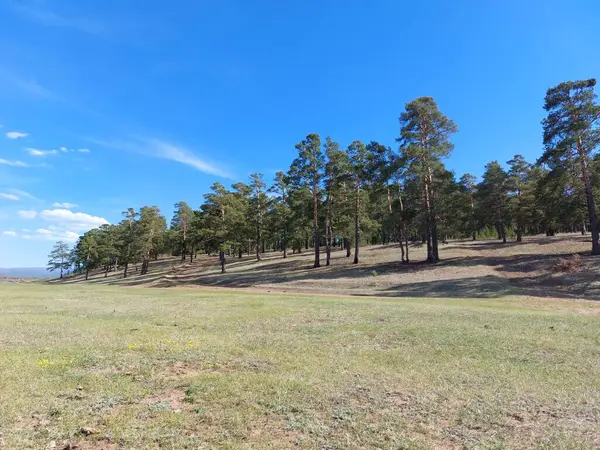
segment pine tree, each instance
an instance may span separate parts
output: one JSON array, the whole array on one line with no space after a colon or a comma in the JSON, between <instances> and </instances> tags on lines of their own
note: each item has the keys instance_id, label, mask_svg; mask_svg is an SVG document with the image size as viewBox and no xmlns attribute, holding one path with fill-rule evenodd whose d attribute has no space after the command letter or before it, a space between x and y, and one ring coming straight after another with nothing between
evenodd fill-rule
<instances>
[{"instance_id":1,"label":"pine tree","mask_svg":"<svg viewBox=\"0 0 600 450\"><path fill-rule=\"evenodd\" d=\"M569 165L578 165L585 194L592 238L592 254L600 254L600 234L590 170L590 163L596 149L600 143L600 106L596 102L596 97L594 90L596 79L578 81L562 83L548 90L545 99L544 109L549 113L543 121L545 152L537 163L547 165L552 171L559 170L567 170Z\"/></svg>"},{"instance_id":2,"label":"pine tree","mask_svg":"<svg viewBox=\"0 0 600 450\"><path fill-rule=\"evenodd\" d=\"M506 226L510 223L508 203L508 174L497 161L492 161L485 166L485 171L482 177L482 182L478 185L477 192L477 197L479 200L480 210L479 215L487 224L495 227L498 233L498 238L506 244Z\"/></svg>"},{"instance_id":3,"label":"pine tree","mask_svg":"<svg viewBox=\"0 0 600 450\"><path fill-rule=\"evenodd\" d=\"M263 173L255 173L250 176L251 200L250 205L252 220L255 226L255 234L256 256L257 261L261 261L261 237L263 229L263 221L266 214L268 203L265 193L266 185L263 180Z\"/></svg>"},{"instance_id":4,"label":"pine tree","mask_svg":"<svg viewBox=\"0 0 600 450\"><path fill-rule=\"evenodd\" d=\"M47 270L51 272L58 270L60 270L60 278L63 278L64 271L68 271L71 266L70 255L70 250L68 244L63 241L57 241L49 255L49 262L48 260Z\"/></svg>"},{"instance_id":5,"label":"pine tree","mask_svg":"<svg viewBox=\"0 0 600 450\"><path fill-rule=\"evenodd\" d=\"M363 192L363 186L367 180L368 176L368 154L367 149L363 143L359 141L354 141L348 148L347 152L349 161L351 165L351 169L354 187L354 209L353 213L354 221L354 238L355 248L353 264L358 264L359 260L360 236L361 197Z\"/></svg>"},{"instance_id":6,"label":"pine tree","mask_svg":"<svg viewBox=\"0 0 600 450\"><path fill-rule=\"evenodd\" d=\"M320 249L319 216L318 211L320 196L320 185L322 177L322 173L325 163L324 156L321 149L321 142L318 134L309 134L305 139L296 145L298 156L291 166L290 173L294 183L298 186L304 186L309 189L312 197L313 211L314 268L320 267Z\"/></svg>"},{"instance_id":7,"label":"pine tree","mask_svg":"<svg viewBox=\"0 0 600 450\"><path fill-rule=\"evenodd\" d=\"M450 142L450 136L458 130L456 124L440 112L434 99L430 97L421 97L406 104L406 111L400 115L401 135L397 140L400 144L400 166L405 168L416 176L421 186L423 194L426 225L427 261L432 262L439 262L436 198L434 188L434 170L441 165L441 158L448 157L454 145Z\"/></svg>"},{"instance_id":8,"label":"pine tree","mask_svg":"<svg viewBox=\"0 0 600 450\"><path fill-rule=\"evenodd\" d=\"M325 147L326 162L325 169L325 181L324 179L326 197L325 201L326 209L325 225L326 241L326 266L329 266L331 262L331 254L334 242L336 226L339 221L339 213L343 208L340 188L342 183L349 181L349 174L350 168L347 153L339 149L339 144L327 136Z\"/></svg>"}]
</instances>

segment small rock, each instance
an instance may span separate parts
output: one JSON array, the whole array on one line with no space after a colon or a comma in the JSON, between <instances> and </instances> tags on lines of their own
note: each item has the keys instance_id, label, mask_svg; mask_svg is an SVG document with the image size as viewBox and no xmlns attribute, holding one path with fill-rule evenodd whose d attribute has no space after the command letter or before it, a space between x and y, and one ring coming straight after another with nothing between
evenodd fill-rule
<instances>
[{"instance_id":1,"label":"small rock","mask_svg":"<svg viewBox=\"0 0 600 450\"><path fill-rule=\"evenodd\" d=\"M79 391L82 391L83 389L83 387L82 386L78 386L75 388Z\"/></svg>"},{"instance_id":2,"label":"small rock","mask_svg":"<svg viewBox=\"0 0 600 450\"><path fill-rule=\"evenodd\" d=\"M97 431L91 428L87 427L82 427L79 431L80 434L85 436L89 436L97 433Z\"/></svg>"}]
</instances>

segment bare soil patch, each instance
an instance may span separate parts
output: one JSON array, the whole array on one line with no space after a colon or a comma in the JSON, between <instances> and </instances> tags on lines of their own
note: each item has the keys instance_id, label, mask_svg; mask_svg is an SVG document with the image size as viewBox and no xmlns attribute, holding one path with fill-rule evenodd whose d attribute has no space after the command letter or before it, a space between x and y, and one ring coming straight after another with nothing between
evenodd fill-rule
<instances>
[{"instance_id":1,"label":"bare soil patch","mask_svg":"<svg viewBox=\"0 0 600 450\"><path fill-rule=\"evenodd\" d=\"M340 295L407 297L492 298L513 295L544 297L600 299L600 266L596 257L590 255L590 237L577 234L552 237L538 236L524 238L523 243L509 242L505 244L496 240L470 241L453 241L440 246L442 261L437 264L422 263L425 258L425 245L413 244L410 249L411 264L400 263L400 251L397 244L361 247L360 264L354 265L343 250L333 251L331 266L312 269L312 251L289 255L285 260L280 252L264 253L260 262L253 256L230 256L227 261L227 273L221 275L218 259L214 256L200 255L191 263L187 260L183 263L176 257L151 262L150 272L142 276L133 270L126 280L119 272L112 273L106 278L101 274L93 274L89 282L94 283L160 287L240 288L266 292L314 293ZM83 277L75 277L66 282L81 282Z\"/></svg>"}]
</instances>

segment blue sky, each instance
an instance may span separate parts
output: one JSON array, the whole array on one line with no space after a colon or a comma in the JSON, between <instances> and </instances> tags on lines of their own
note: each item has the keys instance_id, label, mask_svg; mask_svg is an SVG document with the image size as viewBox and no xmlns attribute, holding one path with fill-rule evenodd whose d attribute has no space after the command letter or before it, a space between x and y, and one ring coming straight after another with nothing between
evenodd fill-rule
<instances>
[{"instance_id":1,"label":"blue sky","mask_svg":"<svg viewBox=\"0 0 600 450\"><path fill-rule=\"evenodd\" d=\"M213 180L228 184L261 170L269 180L276 170L286 170L295 155L294 144L311 132L330 135L344 146L355 140L376 140L393 147L399 131L398 117L405 103L423 94L435 97L441 110L457 123L456 148L446 164L458 174L469 172L479 175L489 159L507 160L518 152L533 160L540 154L543 97L547 88L564 80L600 77L600 3L596 0L446 1L400 2L396 0L279 2L263 0L176 1L58 0L0 0L0 259L0 267L43 266L53 242L61 238L73 241L79 234L102 223L119 221L122 209L157 204L170 219L174 203L183 199L196 208Z\"/></svg>"}]
</instances>

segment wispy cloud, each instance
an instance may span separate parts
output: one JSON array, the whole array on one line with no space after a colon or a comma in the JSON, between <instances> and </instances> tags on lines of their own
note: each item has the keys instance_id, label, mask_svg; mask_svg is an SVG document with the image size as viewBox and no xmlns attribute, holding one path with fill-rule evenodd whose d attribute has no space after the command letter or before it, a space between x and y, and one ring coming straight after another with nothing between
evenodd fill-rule
<instances>
[{"instance_id":1,"label":"wispy cloud","mask_svg":"<svg viewBox=\"0 0 600 450\"><path fill-rule=\"evenodd\" d=\"M41 201L38 198L25 191L17 189L9 189L9 192L21 198L25 198L36 201Z\"/></svg>"},{"instance_id":2,"label":"wispy cloud","mask_svg":"<svg viewBox=\"0 0 600 450\"><path fill-rule=\"evenodd\" d=\"M17 213L17 215L21 218L25 219L29 219L29 220L33 219L37 216L37 212L34 210L19 210Z\"/></svg>"},{"instance_id":3,"label":"wispy cloud","mask_svg":"<svg viewBox=\"0 0 600 450\"><path fill-rule=\"evenodd\" d=\"M29 133L25 133L16 131L6 132L6 137L13 140L27 137Z\"/></svg>"},{"instance_id":4,"label":"wispy cloud","mask_svg":"<svg viewBox=\"0 0 600 450\"><path fill-rule=\"evenodd\" d=\"M18 2L12 2L10 5L12 9L23 17L45 26L54 27L72 28L82 32L94 35L99 35L106 32L106 27L97 21L86 17L70 17L64 16L48 9L43 9L39 6L39 2L23 1Z\"/></svg>"},{"instance_id":5,"label":"wispy cloud","mask_svg":"<svg viewBox=\"0 0 600 450\"><path fill-rule=\"evenodd\" d=\"M13 231L3 231L2 234L6 236L16 237L17 235L17 233Z\"/></svg>"},{"instance_id":6,"label":"wispy cloud","mask_svg":"<svg viewBox=\"0 0 600 450\"><path fill-rule=\"evenodd\" d=\"M83 153L91 153L91 150L87 148L81 148L77 150L78 152Z\"/></svg>"},{"instance_id":7,"label":"wispy cloud","mask_svg":"<svg viewBox=\"0 0 600 450\"><path fill-rule=\"evenodd\" d=\"M75 208L79 205L67 202L56 202L51 205L56 208L71 209Z\"/></svg>"},{"instance_id":8,"label":"wispy cloud","mask_svg":"<svg viewBox=\"0 0 600 450\"><path fill-rule=\"evenodd\" d=\"M9 200L17 201L21 199L16 195L14 194L4 193L0 193L0 198L8 200Z\"/></svg>"},{"instance_id":9,"label":"wispy cloud","mask_svg":"<svg viewBox=\"0 0 600 450\"><path fill-rule=\"evenodd\" d=\"M28 167L30 166L26 163L18 160L12 161L1 158L0 159L0 165L5 165L17 167Z\"/></svg>"},{"instance_id":10,"label":"wispy cloud","mask_svg":"<svg viewBox=\"0 0 600 450\"><path fill-rule=\"evenodd\" d=\"M137 153L147 156L157 158L173 161L192 167L202 172L224 178L230 179L234 178L228 170L204 159L198 156L192 151L184 147L177 145L155 138L148 138L134 137L128 141L121 140L107 141L87 138L88 141L100 146Z\"/></svg>"},{"instance_id":11,"label":"wispy cloud","mask_svg":"<svg viewBox=\"0 0 600 450\"><path fill-rule=\"evenodd\" d=\"M30 155L35 156L40 156L42 157L50 155L54 155L58 153L58 151L53 149L54 150L41 150L33 148L26 148L26 150Z\"/></svg>"},{"instance_id":12,"label":"wispy cloud","mask_svg":"<svg viewBox=\"0 0 600 450\"><path fill-rule=\"evenodd\" d=\"M34 79L30 77L23 77L15 74L4 69L0 68L0 80L7 85L17 89L33 96L51 100L61 100L55 93L40 84Z\"/></svg>"}]
</instances>

